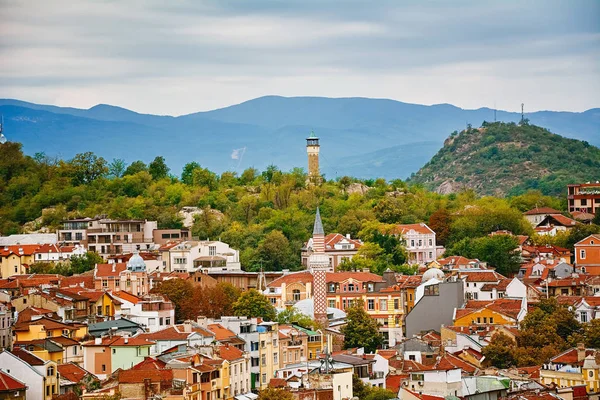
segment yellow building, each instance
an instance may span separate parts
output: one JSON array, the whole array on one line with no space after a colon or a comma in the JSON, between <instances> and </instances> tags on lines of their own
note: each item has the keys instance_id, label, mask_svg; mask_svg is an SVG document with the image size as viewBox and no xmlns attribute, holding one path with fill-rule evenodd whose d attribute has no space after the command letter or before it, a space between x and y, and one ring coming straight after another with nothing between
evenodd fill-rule
<instances>
[{"instance_id":1,"label":"yellow building","mask_svg":"<svg viewBox=\"0 0 600 400\"><path fill-rule=\"evenodd\" d=\"M64 336L72 338L83 338L87 333L87 326L76 324L67 324L53 320L44 316L36 320L31 321L18 322L14 327L13 332L13 342L25 342L48 338Z\"/></svg>"},{"instance_id":2,"label":"yellow building","mask_svg":"<svg viewBox=\"0 0 600 400\"><path fill-rule=\"evenodd\" d=\"M576 348L572 348L552 358L549 363L544 365L540 371L540 380L542 384L555 384L560 388L569 387L577 385L587 385L588 392L595 393L600 392L600 380L599 376L600 370L600 366L596 361L596 357L600 356L600 352L595 349L586 349L583 344L579 344Z\"/></svg>"},{"instance_id":3,"label":"yellow building","mask_svg":"<svg viewBox=\"0 0 600 400\"><path fill-rule=\"evenodd\" d=\"M462 309L455 309L454 326L491 325L500 325L517 326L519 321L523 319L527 311L526 299L522 299L501 298L495 300L485 301L469 300Z\"/></svg>"},{"instance_id":4,"label":"yellow building","mask_svg":"<svg viewBox=\"0 0 600 400\"><path fill-rule=\"evenodd\" d=\"M274 375L275 371L279 368L280 357L278 341L279 331L277 323L263 323L257 327L258 332L259 356L259 378L256 384L257 388L260 390L266 389L270 380Z\"/></svg>"},{"instance_id":5,"label":"yellow building","mask_svg":"<svg viewBox=\"0 0 600 400\"><path fill-rule=\"evenodd\" d=\"M8 246L0 247L0 271L1 275L0 278L7 278L13 275L27 274L28 266L34 263L34 252L40 245L15 245L13 246Z\"/></svg>"}]
</instances>

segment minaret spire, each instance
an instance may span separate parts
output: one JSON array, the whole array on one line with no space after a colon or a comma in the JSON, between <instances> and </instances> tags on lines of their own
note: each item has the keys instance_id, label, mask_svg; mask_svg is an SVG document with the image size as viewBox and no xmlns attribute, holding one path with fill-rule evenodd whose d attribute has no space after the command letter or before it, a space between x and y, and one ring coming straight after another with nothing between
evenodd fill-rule
<instances>
[{"instance_id":1,"label":"minaret spire","mask_svg":"<svg viewBox=\"0 0 600 400\"><path fill-rule=\"evenodd\" d=\"M308 269L311 273L313 277L312 287L314 307L314 318L325 327L328 325L327 310L326 271L332 271L329 261L329 257L325 253L325 236L319 208L317 207L313 229L312 248L312 253L309 257L308 262Z\"/></svg>"}]
</instances>

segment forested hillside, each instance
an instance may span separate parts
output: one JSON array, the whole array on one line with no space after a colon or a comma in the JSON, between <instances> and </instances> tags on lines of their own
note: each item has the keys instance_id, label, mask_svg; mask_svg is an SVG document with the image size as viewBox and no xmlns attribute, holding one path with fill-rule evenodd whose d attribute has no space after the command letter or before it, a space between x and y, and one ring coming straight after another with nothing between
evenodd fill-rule
<instances>
[{"instance_id":1,"label":"forested hillside","mask_svg":"<svg viewBox=\"0 0 600 400\"><path fill-rule=\"evenodd\" d=\"M68 161L50 158L40 153L31 158L23 154L19 143L10 142L0 145L0 233L4 235L20 232L58 228L62 220L67 218L106 215L111 218L128 218L158 220L159 227L182 227L178 212L184 206L197 206L204 211L193 225L192 234L201 238L221 239L241 251L242 266L253 271L261 267L267 270L300 269L300 248L311 235L316 207L320 206L326 233L350 234L365 241L361 254L348 268L369 268L380 273L387 268L406 271L404 249L398 240L387 233L393 224L427 222L438 233L438 243L446 245L452 252L482 259L504 270L514 268L514 259L508 260L489 251L490 247L503 249L505 255L514 249L514 243L487 236L490 232L503 229L519 234L532 234L532 227L522 218L522 212L537 205L563 209L564 200L532 192L509 198L479 197L472 191L443 195L397 180L389 182L383 179L359 181L349 177L326 181L321 186L306 186L306 173L299 167L285 173L273 165L262 171L250 168L239 175L228 171L218 175L194 162L187 163L181 175L172 175L162 157L158 156L148 165L138 160L128 165L121 160L108 161L92 153L79 154ZM572 237L559 237L560 245L567 245L589 231L581 230Z\"/></svg>"},{"instance_id":2,"label":"forested hillside","mask_svg":"<svg viewBox=\"0 0 600 400\"><path fill-rule=\"evenodd\" d=\"M600 176L600 149L585 142L556 135L543 128L527 124L499 123L484 123L482 127L453 133L445 142L443 148L411 178L412 182L424 184L427 188L444 193L470 188L482 195L494 195L499 196L519 194L531 189L537 189L546 194L555 195L564 195L567 184L598 180Z\"/></svg>"}]
</instances>

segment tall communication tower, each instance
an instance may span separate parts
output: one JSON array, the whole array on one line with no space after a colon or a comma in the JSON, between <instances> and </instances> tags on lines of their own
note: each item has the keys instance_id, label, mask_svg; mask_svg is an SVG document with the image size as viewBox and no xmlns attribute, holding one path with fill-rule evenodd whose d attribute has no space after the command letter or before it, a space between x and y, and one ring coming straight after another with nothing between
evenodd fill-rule
<instances>
[{"instance_id":1,"label":"tall communication tower","mask_svg":"<svg viewBox=\"0 0 600 400\"><path fill-rule=\"evenodd\" d=\"M522 103L521 106L521 121L520 121L522 125L524 122L524 103Z\"/></svg>"},{"instance_id":2,"label":"tall communication tower","mask_svg":"<svg viewBox=\"0 0 600 400\"><path fill-rule=\"evenodd\" d=\"M0 144L3 144L7 142L7 140L5 136L3 134L4 127L4 123L3 116L1 116L0 119Z\"/></svg>"}]
</instances>

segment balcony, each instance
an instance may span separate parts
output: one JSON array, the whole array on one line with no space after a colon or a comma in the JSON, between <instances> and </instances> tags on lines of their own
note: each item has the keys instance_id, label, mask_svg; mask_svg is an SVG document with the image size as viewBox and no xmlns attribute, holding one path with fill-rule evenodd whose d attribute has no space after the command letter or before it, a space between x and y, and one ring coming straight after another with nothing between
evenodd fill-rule
<instances>
[{"instance_id":1,"label":"balcony","mask_svg":"<svg viewBox=\"0 0 600 400\"><path fill-rule=\"evenodd\" d=\"M303 342L300 340L290 340L288 343L288 348L291 347L299 347L303 345Z\"/></svg>"}]
</instances>

